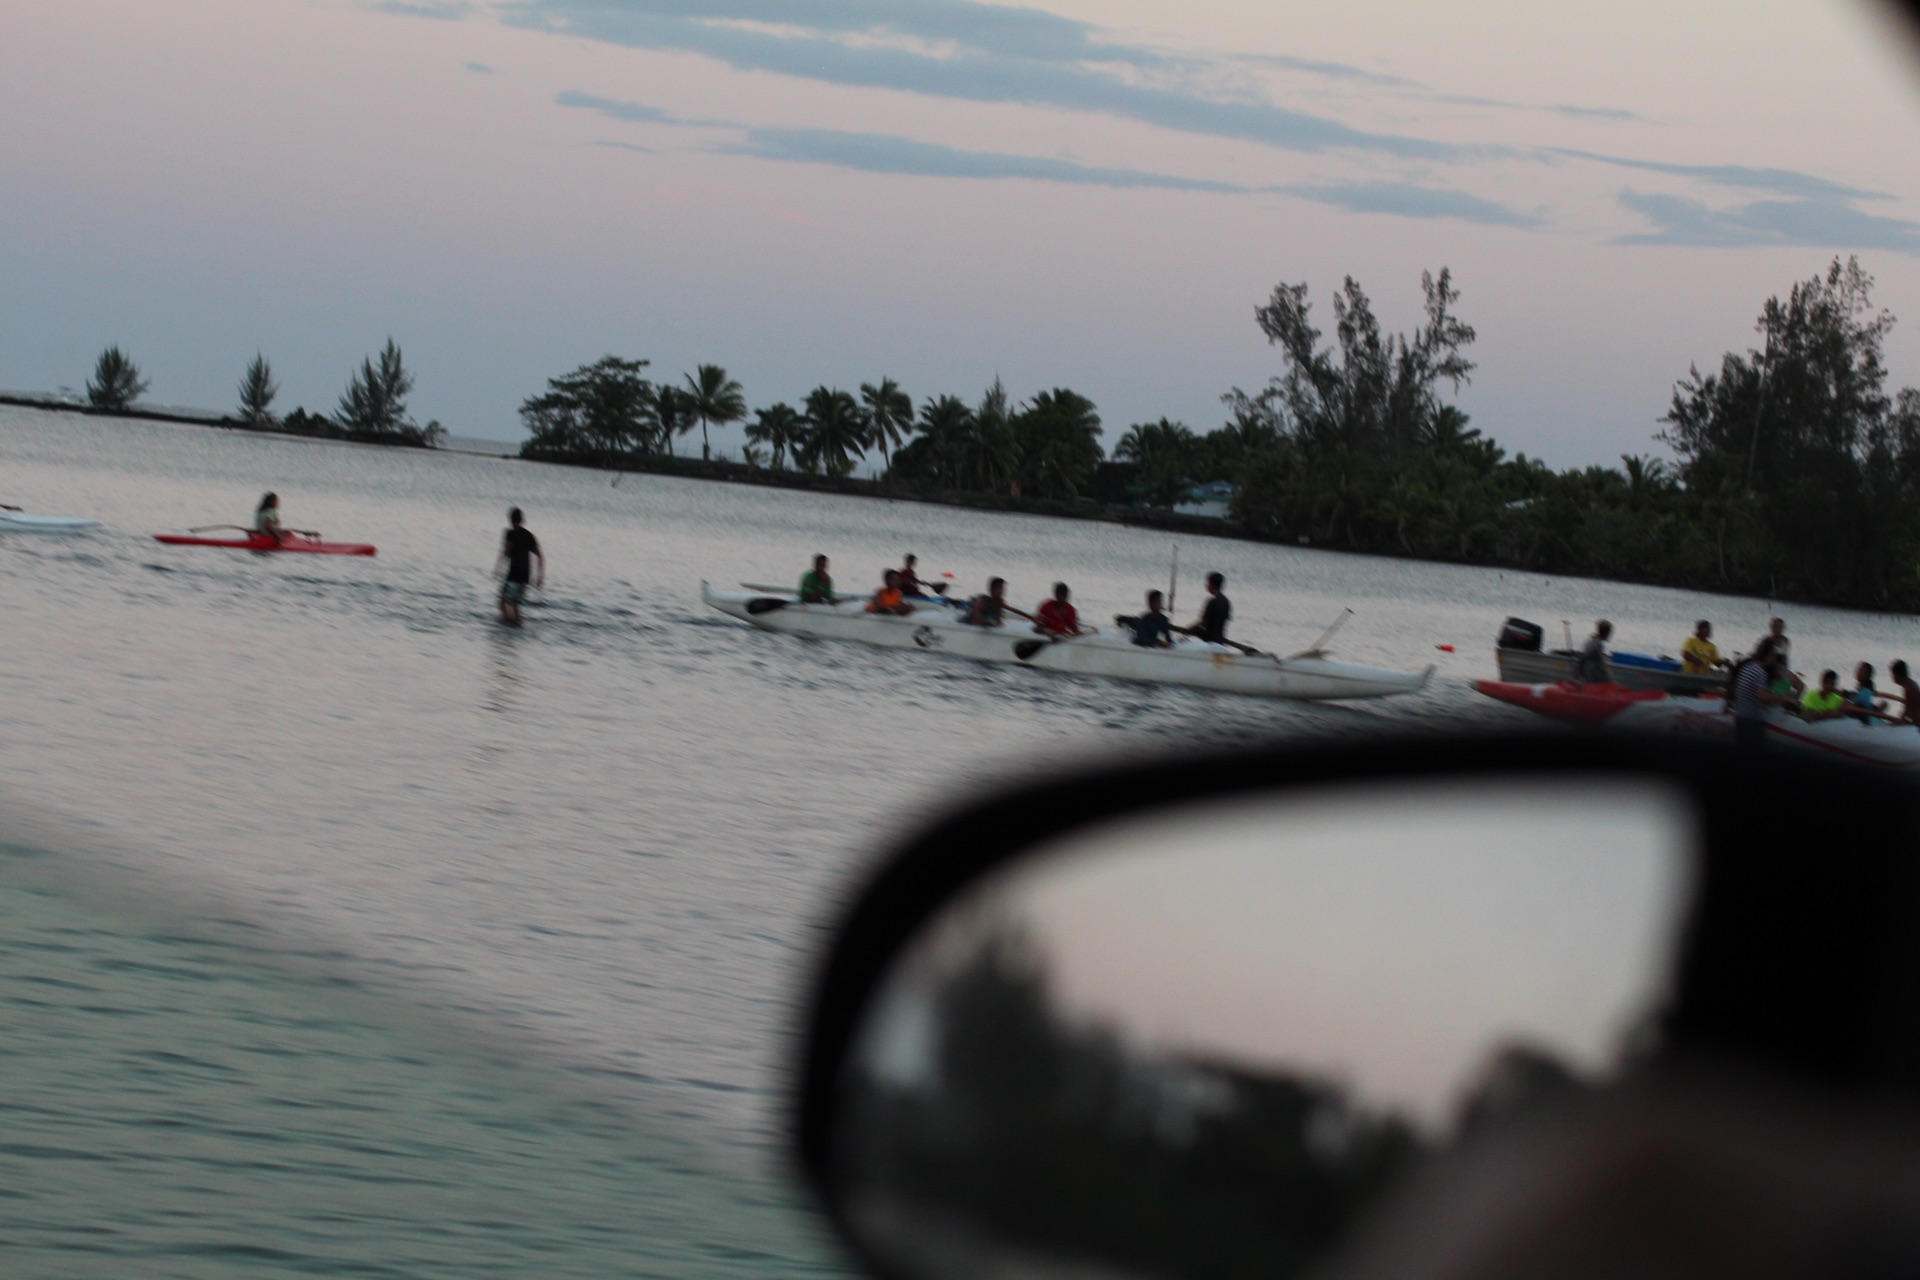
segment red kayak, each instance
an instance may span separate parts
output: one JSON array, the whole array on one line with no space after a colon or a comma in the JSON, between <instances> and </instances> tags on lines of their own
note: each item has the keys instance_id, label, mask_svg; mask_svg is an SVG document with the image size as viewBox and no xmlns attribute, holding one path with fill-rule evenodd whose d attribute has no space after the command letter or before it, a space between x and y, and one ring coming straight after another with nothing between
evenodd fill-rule
<instances>
[{"instance_id":1,"label":"red kayak","mask_svg":"<svg viewBox=\"0 0 1920 1280\"><path fill-rule=\"evenodd\" d=\"M263 552L299 552L336 555L375 556L378 550L371 544L334 543L291 534L281 539L259 534L221 538L192 535L157 534L152 536L159 542L171 545L216 547Z\"/></svg>"},{"instance_id":2,"label":"red kayak","mask_svg":"<svg viewBox=\"0 0 1920 1280\"><path fill-rule=\"evenodd\" d=\"M1557 719L1594 724L1609 722L1626 709L1640 703L1665 701L1669 696L1662 691L1629 689L1613 683L1580 684L1572 682L1526 684L1482 679L1474 682L1476 690L1489 697ZM1720 704L1715 702L1712 709L1719 711Z\"/></svg>"}]
</instances>

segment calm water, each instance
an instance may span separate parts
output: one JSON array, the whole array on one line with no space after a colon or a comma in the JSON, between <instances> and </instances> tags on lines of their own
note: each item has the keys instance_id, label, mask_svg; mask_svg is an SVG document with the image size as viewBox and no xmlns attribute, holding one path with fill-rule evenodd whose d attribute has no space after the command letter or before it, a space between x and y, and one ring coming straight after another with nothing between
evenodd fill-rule
<instances>
[{"instance_id":1,"label":"calm water","mask_svg":"<svg viewBox=\"0 0 1920 1280\"><path fill-rule=\"evenodd\" d=\"M5 861L7 992L19 992L4 1067L48 1096L31 1121L48 1132L0 1149L1 1184L65 1188L54 1216L45 1197L0 1202L0 1247L35 1248L40 1272L90 1274L87 1187L169 1185L136 1203L117 1190L116 1249L152 1274L356 1272L377 1257L396 1274L474 1273L559 1249L583 1275L638 1255L658 1274L754 1273L835 1265L782 1187L777 1128L792 1013L825 925L887 841L994 780L1027 776L1045 762L1213 737L1519 716L1471 694L1464 681L1492 673L1491 639L1502 617L1615 619L1620 646L1672 649L1699 615L1740 645L1763 629L1764 602L1182 537L1181 613L1192 612L1205 568L1228 573L1239 638L1283 650L1305 646L1348 605L1356 611L1334 646L1343 657L1392 666L1440 665L1428 694L1353 708L1296 706L1055 676L762 634L701 609L697 582L788 581L823 550L843 583L861 583L909 549L969 587L999 572L1024 604L1064 577L1096 620L1166 582L1169 538L1119 527L633 476L518 463L0 409L0 502L106 521L81 539L0 534L5 599L0 802L61 832L16 831L16 847L64 852ZM451 1188L403 1167L417 1154L285 1128L281 1112L297 1086L368 1108L421 1115L421 1151L482 1151L489 1123L466 1102L496 1088L519 1108L505 1125L556 1125L566 1140L511 1144L484 1176ZM279 490L288 524L380 546L379 558L267 557L156 545L149 533L246 518L263 490ZM207 1063L143 1062L137 1011L203 983L231 983L237 1016ZM1788 608L1800 667L1920 656L1911 619ZM549 554L547 592L518 634L494 623L489 571L506 507L519 503ZM63 1121L69 1092L138 1099L137 1083L181 1074L179 1086L235 1098L238 1118L160 1107ZM366 991L398 992L474 1060L437 1072L393 1025L424 1032ZM262 1244L274 1201L244 1170L273 1168L314 1211L293 1240ZM259 1201L195 1235L192 1188ZM112 1063L92 1082L56 1065L96 1032ZM289 1029L274 1000L361 999ZM507 1193L532 1179L582 1212L570 1218ZM417 1064L375 1098L355 1083L393 1064ZM394 1210L363 1241L345 1226L373 1202ZM644 1187L648 1212L621 1217L618 1187ZM400 1206L367 1188L412 1187Z\"/></svg>"}]
</instances>

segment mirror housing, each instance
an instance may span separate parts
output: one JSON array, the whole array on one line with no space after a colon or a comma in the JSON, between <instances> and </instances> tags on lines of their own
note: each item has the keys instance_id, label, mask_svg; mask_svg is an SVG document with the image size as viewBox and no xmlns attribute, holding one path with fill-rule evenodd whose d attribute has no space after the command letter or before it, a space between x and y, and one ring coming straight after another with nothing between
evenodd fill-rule
<instances>
[{"instance_id":1,"label":"mirror housing","mask_svg":"<svg viewBox=\"0 0 1920 1280\"><path fill-rule=\"evenodd\" d=\"M836 1161L843 1120L842 1086L864 1024L891 975L952 907L971 892L1098 826L1147 824L1174 808L1282 798L1306 800L1344 787L1471 790L1473 784L1598 782L1667 789L1683 798L1697 823L1693 895L1682 922L1657 1038L1660 1061L1733 1060L1766 1076L1840 1092L1914 1095L1920 1083L1920 981L1911 929L1920 901L1913 850L1920 790L1902 776L1786 753L1743 753L1734 748L1665 739L1552 733L1486 737L1419 737L1354 745L1301 745L1221 751L1089 771L994 797L931 828L885 864L855 904L828 957L808 1028L797 1119L804 1172L853 1246L884 1274L899 1274L851 1219Z\"/></svg>"}]
</instances>

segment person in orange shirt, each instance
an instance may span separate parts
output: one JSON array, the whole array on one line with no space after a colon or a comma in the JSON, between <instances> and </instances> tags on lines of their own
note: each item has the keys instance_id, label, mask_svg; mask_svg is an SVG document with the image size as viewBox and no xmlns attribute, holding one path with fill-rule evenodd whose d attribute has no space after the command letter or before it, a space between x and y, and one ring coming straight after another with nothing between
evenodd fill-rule
<instances>
[{"instance_id":1,"label":"person in orange shirt","mask_svg":"<svg viewBox=\"0 0 1920 1280\"><path fill-rule=\"evenodd\" d=\"M1062 582L1054 585L1052 597L1038 606L1035 617L1037 629L1049 634L1062 637L1070 637L1083 634L1078 622L1077 609L1070 602L1070 592L1066 583Z\"/></svg>"},{"instance_id":2,"label":"person in orange shirt","mask_svg":"<svg viewBox=\"0 0 1920 1280\"><path fill-rule=\"evenodd\" d=\"M905 615L912 613L912 606L905 602L899 583L900 576L897 570L886 569L883 586L875 592L866 607L867 612L884 614Z\"/></svg>"}]
</instances>

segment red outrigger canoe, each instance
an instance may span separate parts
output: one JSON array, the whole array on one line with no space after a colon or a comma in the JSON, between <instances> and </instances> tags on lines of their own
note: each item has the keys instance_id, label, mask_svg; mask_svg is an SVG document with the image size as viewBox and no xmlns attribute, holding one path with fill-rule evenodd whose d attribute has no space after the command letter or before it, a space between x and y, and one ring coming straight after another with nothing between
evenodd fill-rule
<instances>
[{"instance_id":1,"label":"red outrigger canoe","mask_svg":"<svg viewBox=\"0 0 1920 1280\"><path fill-rule=\"evenodd\" d=\"M337 555L375 556L378 552L373 545L329 542L291 534L281 539L259 534L250 534L239 537L214 538L188 534L153 534L156 541L170 545L215 547L263 552L298 552Z\"/></svg>"}]
</instances>

